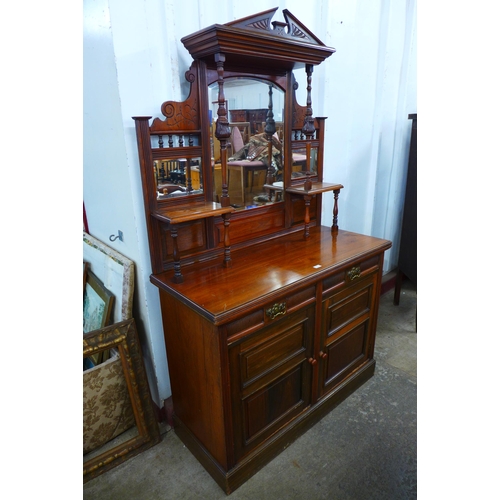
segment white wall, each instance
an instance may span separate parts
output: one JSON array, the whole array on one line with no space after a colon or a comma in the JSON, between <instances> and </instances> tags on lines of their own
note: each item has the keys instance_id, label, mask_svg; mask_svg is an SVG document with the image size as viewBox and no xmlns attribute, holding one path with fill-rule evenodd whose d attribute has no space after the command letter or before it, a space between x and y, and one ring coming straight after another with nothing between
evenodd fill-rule
<instances>
[{"instance_id":1,"label":"white wall","mask_svg":"<svg viewBox=\"0 0 500 500\"><path fill-rule=\"evenodd\" d=\"M396 268L399 243L411 124L407 114L416 113L416 1L382 0L348 1L338 0L329 3L328 26L322 41L338 51L325 62L325 78L320 80L319 99L322 109L315 105L315 115L320 111L326 116L325 181L338 182L344 185L339 198L339 226L344 229L389 239L395 244L385 255L384 272ZM334 200L324 196L323 223L328 225Z\"/></svg>"},{"instance_id":2,"label":"white wall","mask_svg":"<svg viewBox=\"0 0 500 500\"><path fill-rule=\"evenodd\" d=\"M161 320L158 290L148 281L151 271L140 182L137 162L132 153L133 162L129 160L131 145L134 139L130 116L123 120L123 104L126 100L125 89L131 97L134 91L133 84L138 82L137 75L118 74L116 33L120 29L112 30L108 0L84 0L84 111L83 130L84 138L83 193L90 233L134 261L136 265L136 288L134 300L134 315L140 336L153 398L159 406L171 394ZM123 232L123 240L109 241L109 236L117 234L119 229ZM134 90L139 94L145 94L139 87ZM142 58L147 66L147 58Z\"/></svg>"},{"instance_id":3,"label":"white wall","mask_svg":"<svg viewBox=\"0 0 500 500\"><path fill-rule=\"evenodd\" d=\"M313 72L313 111L316 116L326 116L325 181L344 184L339 201L339 227L345 229L390 239L395 247L386 253L385 272L396 267L410 131L409 113L416 113L416 0L278 0L255 0L250 4L241 1L189 0L144 0L140 2L117 0L84 0L84 197L90 232L134 261L137 266L136 320L141 334L154 399L159 406L170 395L170 391L157 288L149 283L150 266L133 116L140 115L159 116L162 101L186 99L189 89L183 75L191 63L191 58L180 41L182 37L212 24L227 22L279 6L275 19L283 21L282 10L287 8L327 45L338 50ZM324 198L323 224L331 225L333 200L327 194ZM117 234L118 228L124 232L124 241L109 242L108 235Z\"/></svg>"}]
</instances>

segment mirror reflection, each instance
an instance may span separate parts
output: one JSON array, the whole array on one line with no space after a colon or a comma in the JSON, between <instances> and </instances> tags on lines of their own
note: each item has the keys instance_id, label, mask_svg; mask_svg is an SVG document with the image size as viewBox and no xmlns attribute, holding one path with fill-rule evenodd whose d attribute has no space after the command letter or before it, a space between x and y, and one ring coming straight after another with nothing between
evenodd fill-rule
<instances>
[{"instance_id":1,"label":"mirror reflection","mask_svg":"<svg viewBox=\"0 0 500 500\"><path fill-rule=\"evenodd\" d=\"M244 78L224 80L224 93L231 133L228 143L228 157L227 174L228 192L232 206L238 210L250 209L278 201L273 191L265 188L268 173L272 175L273 181L283 181L283 138L284 92L267 82ZM222 191L220 155L220 145L215 133L218 105L218 86L215 82L208 88L212 119L211 129L213 174L214 180L214 201L219 201ZM269 106L271 106L276 129L272 138L271 155L265 129Z\"/></svg>"},{"instance_id":2,"label":"mirror reflection","mask_svg":"<svg viewBox=\"0 0 500 500\"><path fill-rule=\"evenodd\" d=\"M317 174L317 167L318 147L310 147L309 156L307 152L307 147L293 147L292 156L292 174L291 172L292 179L301 178L306 176L306 171L309 171L311 175Z\"/></svg>"},{"instance_id":3,"label":"mirror reflection","mask_svg":"<svg viewBox=\"0 0 500 500\"><path fill-rule=\"evenodd\" d=\"M166 158L153 161L153 166L157 189L157 198L161 199L200 193L203 192L203 182L201 157L195 158Z\"/></svg>"}]
</instances>

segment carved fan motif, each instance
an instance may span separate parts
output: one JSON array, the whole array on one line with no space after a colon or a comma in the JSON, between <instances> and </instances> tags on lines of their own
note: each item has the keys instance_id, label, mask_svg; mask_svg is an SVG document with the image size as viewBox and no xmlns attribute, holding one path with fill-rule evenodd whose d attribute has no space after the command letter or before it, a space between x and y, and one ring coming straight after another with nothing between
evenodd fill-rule
<instances>
[{"instance_id":1,"label":"carved fan motif","mask_svg":"<svg viewBox=\"0 0 500 500\"><path fill-rule=\"evenodd\" d=\"M310 40L310 37L306 35L307 34L294 24L292 24L291 27L291 32L292 36L293 36L305 39Z\"/></svg>"},{"instance_id":2,"label":"carved fan motif","mask_svg":"<svg viewBox=\"0 0 500 500\"><path fill-rule=\"evenodd\" d=\"M278 7L265 12L261 13L256 16L235 22L226 24L227 26L271 32L271 34L288 38L300 38L310 43L317 45L323 45L323 43L318 39L299 21L287 10L283 10L283 14L286 22L275 21L271 23L271 20Z\"/></svg>"},{"instance_id":3,"label":"carved fan motif","mask_svg":"<svg viewBox=\"0 0 500 500\"><path fill-rule=\"evenodd\" d=\"M265 19L262 19L252 23L248 24L247 27L252 28L263 30L268 30L269 28L269 18Z\"/></svg>"}]
</instances>

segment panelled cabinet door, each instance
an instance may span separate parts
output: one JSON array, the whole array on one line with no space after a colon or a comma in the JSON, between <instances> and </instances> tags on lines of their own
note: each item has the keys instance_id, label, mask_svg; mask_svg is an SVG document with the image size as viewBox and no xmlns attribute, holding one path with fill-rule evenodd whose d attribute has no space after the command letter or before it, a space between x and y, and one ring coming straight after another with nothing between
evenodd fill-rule
<instances>
[{"instance_id":1,"label":"panelled cabinet door","mask_svg":"<svg viewBox=\"0 0 500 500\"><path fill-rule=\"evenodd\" d=\"M312 370L311 359L314 324L314 306L310 306L277 320L270 325L238 343L230 347L229 355L232 399L235 459L238 460L257 447L277 431L285 426L305 410L311 403L311 386Z\"/></svg>"},{"instance_id":2,"label":"panelled cabinet door","mask_svg":"<svg viewBox=\"0 0 500 500\"><path fill-rule=\"evenodd\" d=\"M371 312L373 308L375 299L374 288L377 276L373 275L346 288L323 301L322 328L319 362L319 394L321 398L336 387L357 368L370 358L372 350L373 336L371 325Z\"/></svg>"}]
</instances>

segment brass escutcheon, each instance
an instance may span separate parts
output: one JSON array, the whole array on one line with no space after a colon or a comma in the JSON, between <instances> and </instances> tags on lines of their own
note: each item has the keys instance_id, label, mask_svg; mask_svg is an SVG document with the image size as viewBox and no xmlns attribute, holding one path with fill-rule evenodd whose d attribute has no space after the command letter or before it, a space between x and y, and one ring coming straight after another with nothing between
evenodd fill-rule
<instances>
[{"instance_id":1,"label":"brass escutcheon","mask_svg":"<svg viewBox=\"0 0 500 500\"><path fill-rule=\"evenodd\" d=\"M283 302L281 303L277 303L275 304L271 307L266 310L266 315L271 319L275 319L277 316L282 315L286 313L286 304L287 303Z\"/></svg>"},{"instance_id":2,"label":"brass escutcheon","mask_svg":"<svg viewBox=\"0 0 500 500\"><path fill-rule=\"evenodd\" d=\"M350 280L353 280L360 277L361 273L361 270L359 266L354 266L347 274Z\"/></svg>"}]
</instances>

